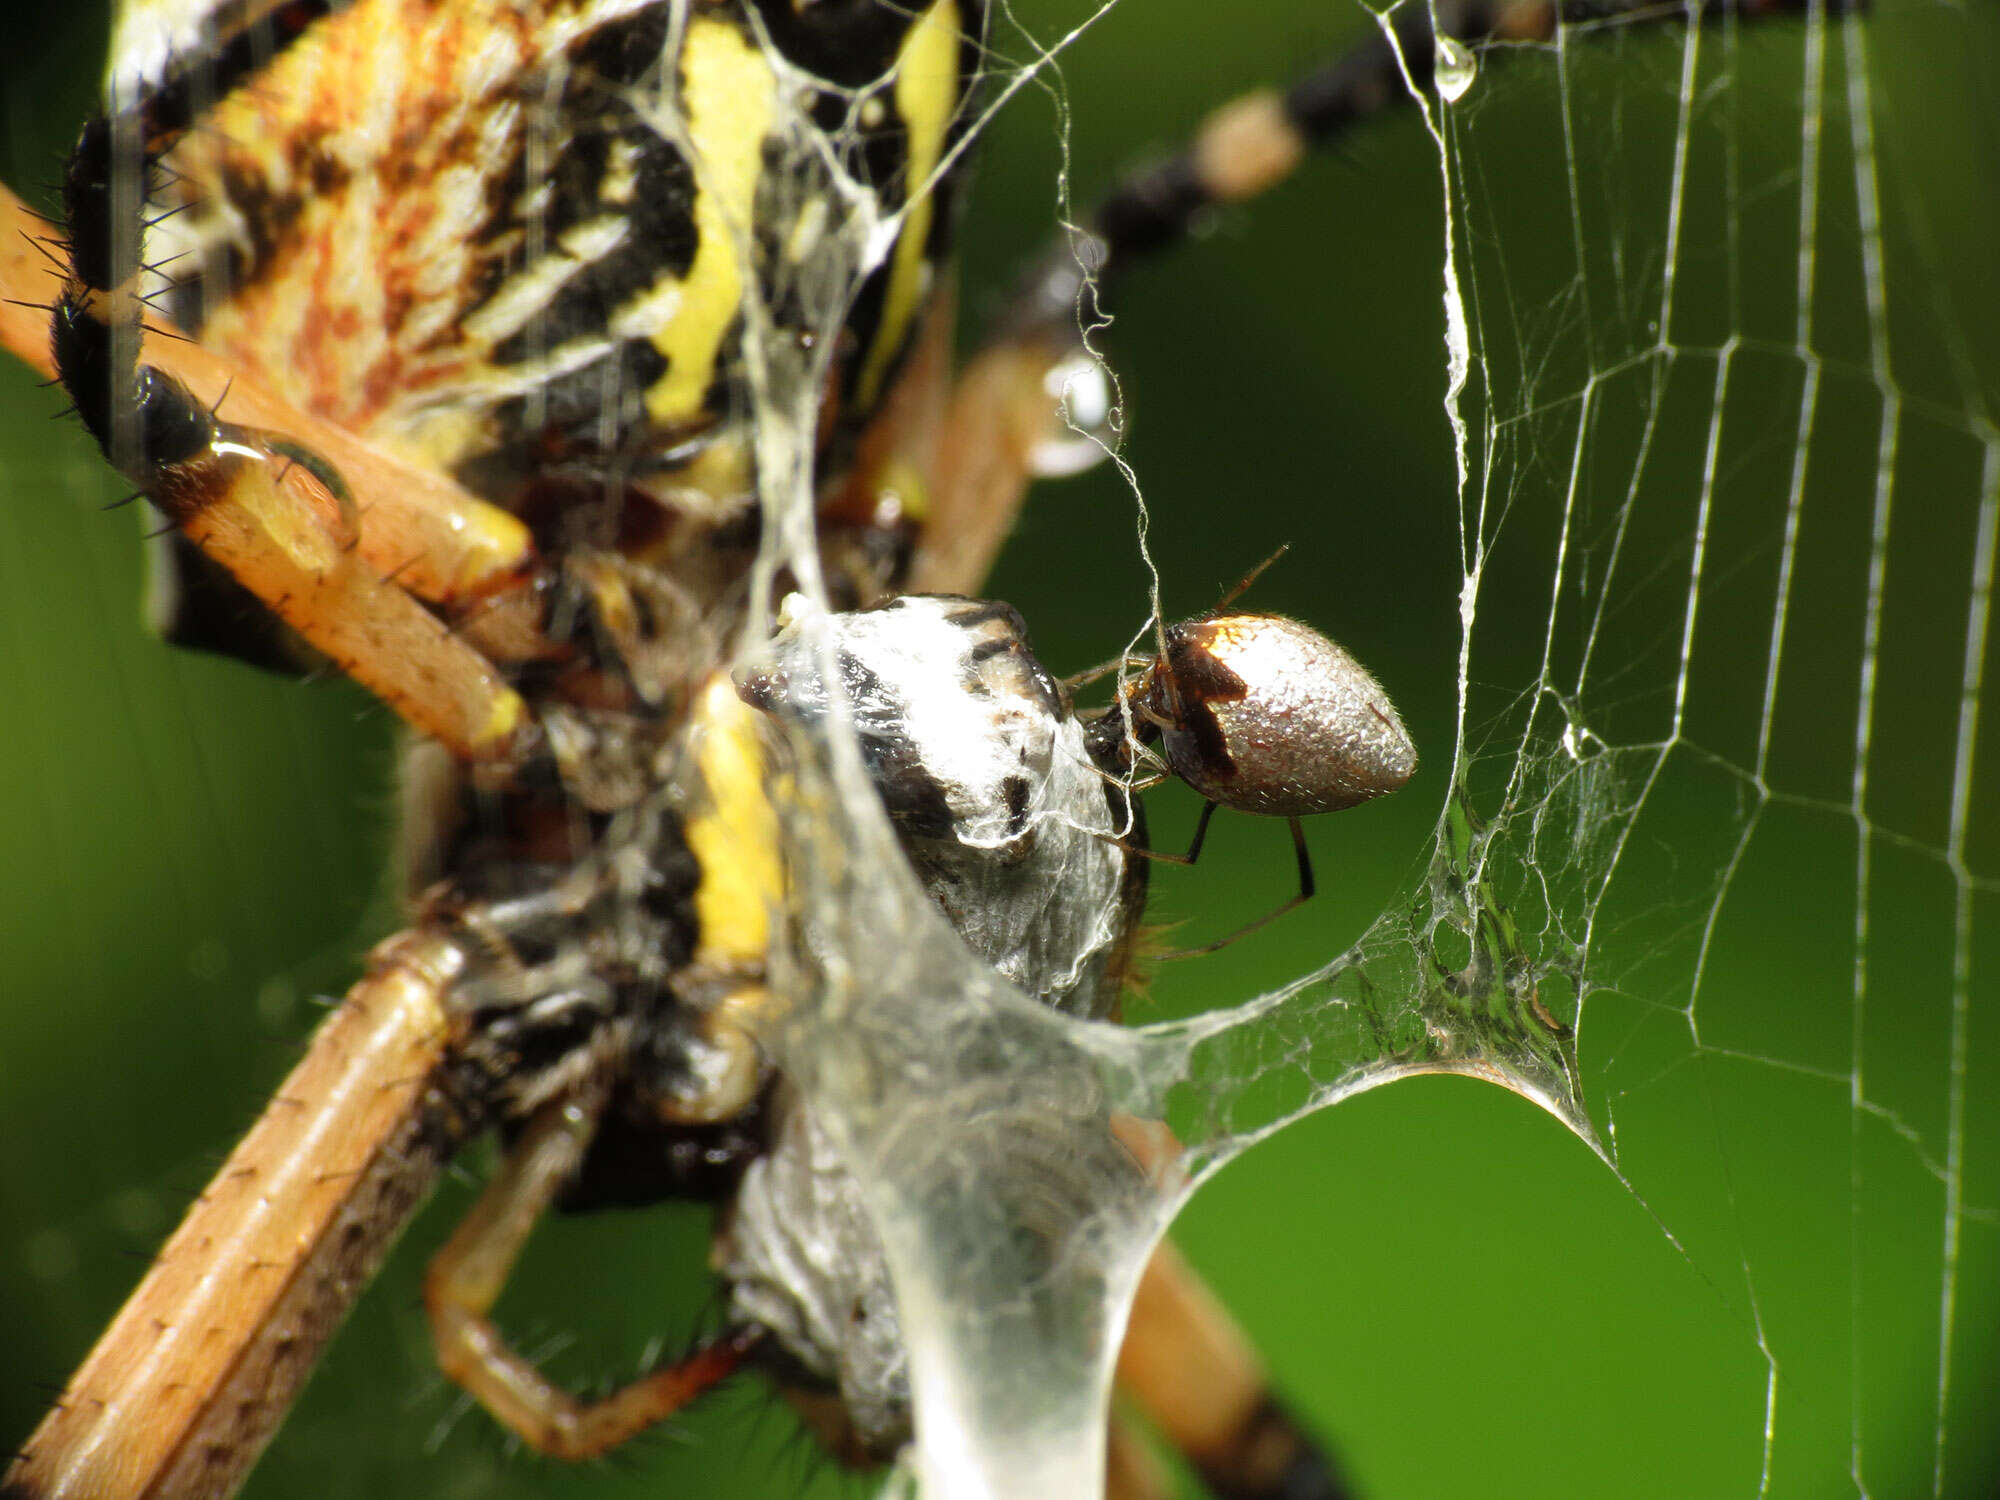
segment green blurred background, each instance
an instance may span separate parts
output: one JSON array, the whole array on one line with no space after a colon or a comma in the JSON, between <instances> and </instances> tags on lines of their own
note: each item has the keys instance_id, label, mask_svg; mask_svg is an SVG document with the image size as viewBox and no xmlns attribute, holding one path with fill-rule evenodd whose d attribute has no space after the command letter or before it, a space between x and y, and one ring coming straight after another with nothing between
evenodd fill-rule
<instances>
[{"instance_id":1,"label":"green blurred background","mask_svg":"<svg viewBox=\"0 0 2000 1500\"><path fill-rule=\"evenodd\" d=\"M1802 32L1776 24L1707 50L1694 126L1677 130L1680 32L1577 38L1566 90L1547 52L1486 69L1459 144L1476 317L1495 359L1488 498L1493 550L1471 661L1475 785L1495 799L1548 624L1554 517L1570 480L1575 402L1583 383L1578 330L1606 330L1594 367L1607 371L1654 304L1676 141L1690 141L1675 340L1738 336L1719 460L1703 479L1714 360L1674 364L1588 689L1590 721L1619 744L1663 734L1700 495L1714 497L1685 744L1645 805L1600 910L1583 1034L1585 1084L1640 1199L1549 1117L1492 1087L1439 1078L1378 1091L1298 1124L1229 1167L1189 1207L1176 1231L1371 1500L1451 1495L1820 1496L1932 1494L1947 1182L1967 1208L1953 1315L1944 1493L1989 1496L2000 1479L1993 996L1976 952L1961 1011L1968 1109L1949 1165L1953 914L1991 915L1993 800L1979 781L1960 880L1942 858L1986 400L1996 386L1994 16L1891 4L1864 29L1888 186L1896 389L1904 392L1868 809L1880 826L1867 901L1858 903L1849 785L1884 381L1869 373L1850 163L1828 143L1816 216L1822 406L1765 802L1737 771L1753 763L1801 375L1793 338ZM384 920L391 728L353 689L285 683L156 647L138 628L138 520L96 508L120 493L55 394L0 368L0 890L0 1436L22 1437L232 1139L251 1118ZM1312 907L1210 959L1161 974L1135 1020L1237 1001L1323 962L1416 888L1448 782L1459 640L1460 536L1443 392L1438 155L1410 115L1378 125L1121 291L1108 344L1123 381L1170 612L1193 613L1280 540L1294 545L1256 600L1327 628L1390 686L1426 758L1405 794L1311 829L1324 892ZM515 1453L431 1371L416 1294L423 1262L475 1191L477 1164L445 1186L359 1309L249 1488L254 1496L777 1495L850 1489L757 1391L728 1394L613 1460L574 1473ZM1071 183L1080 202L1237 89L1292 75L1369 24L1356 10L1125 0L1063 63ZM574 1385L630 1370L656 1339L679 1340L712 1303L700 1214L659 1209L550 1223L502 1308L507 1327ZM1130 494L1104 472L1037 495L991 588L1024 611L1058 672L1104 658L1144 616ZM964 236L967 320L989 313L1051 225L1062 152L1050 96L1031 88L994 126ZM78 8L0 57L0 174L17 186L49 183L92 92L104 22ZM1227 818L1196 871L1158 870L1154 913L1215 934L1283 900L1293 875L1281 829ZM1600 580L1646 403L1631 369L1600 382L1602 428L1581 470L1596 507L1573 577ZM1555 657L1573 660L1596 581L1563 592ZM1185 838L1195 799L1169 789L1151 800L1162 847ZM1760 818L1724 904L1714 883L1750 813ZM1593 269L1591 306L1569 294L1576 242ZM1587 839L1541 830L1548 869ZM1859 1041L1869 1109L1849 1106Z\"/></svg>"}]
</instances>

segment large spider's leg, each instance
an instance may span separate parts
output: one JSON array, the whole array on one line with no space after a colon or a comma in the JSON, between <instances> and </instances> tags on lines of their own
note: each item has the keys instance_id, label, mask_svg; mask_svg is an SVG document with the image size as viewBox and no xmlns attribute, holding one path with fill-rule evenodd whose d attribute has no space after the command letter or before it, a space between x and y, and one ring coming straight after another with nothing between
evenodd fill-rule
<instances>
[{"instance_id":1,"label":"large spider's leg","mask_svg":"<svg viewBox=\"0 0 2000 1500\"><path fill-rule=\"evenodd\" d=\"M360 502L334 463L288 427L283 436L236 421L248 408L232 400L227 422L217 412L231 385L207 400L165 365L145 361L137 224L119 212L121 148L136 152L141 178L125 196L143 199L159 155L191 121L195 89L186 77L171 77L131 110L90 123L72 156L64 187L69 233L69 273L54 301L49 354L85 422L112 462L154 500L195 543L316 648L411 722L467 761L517 762L536 738L525 705L481 651L455 633L371 561L363 516L377 510L411 525L376 525L376 554L391 546L398 580L418 579L435 596L464 602L522 583L532 556L524 528L473 499L422 508ZM517 610L501 612L497 637L534 649ZM303 28L321 8L295 3L279 11ZM28 217L10 201L17 224Z\"/></svg>"},{"instance_id":2,"label":"large spider's leg","mask_svg":"<svg viewBox=\"0 0 2000 1500\"><path fill-rule=\"evenodd\" d=\"M1233 1500L1345 1500L1351 1493L1324 1453L1269 1391L1268 1378L1245 1335L1170 1242L1160 1243L1141 1280L1117 1366L1118 1386L1152 1421L1164 1437L1190 1461L1213 1494Z\"/></svg>"},{"instance_id":3,"label":"large spider's leg","mask_svg":"<svg viewBox=\"0 0 2000 1500\"><path fill-rule=\"evenodd\" d=\"M1410 104L1412 92L1431 89L1438 57L1430 6L1412 2L1399 7L1391 21L1392 36L1378 28L1334 61L1304 76L1288 88L1256 90L1220 106L1201 123L1182 152L1130 174L1106 196L1088 222L1090 240L1074 250L1066 242L1047 257L1039 283L1030 283L1022 298L1071 299L1079 289L1078 261L1098 286L1127 266L1176 247L1216 205L1255 198L1284 180L1312 152L1335 146L1353 127ZM1717 0L1705 5L1654 5L1645 0L1436 0L1435 14L1447 36L1470 45L1548 42L1562 26L1621 20L1637 25L1712 23L1729 14L1755 21L1804 16L1817 0ZM1837 15L1861 11L1866 0L1827 0L1825 11ZM1082 309L1094 316L1094 301Z\"/></svg>"},{"instance_id":4,"label":"large spider's leg","mask_svg":"<svg viewBox=\"0 0 2000 1500\"><path fill-rule=\"evenodd\" d=\"M367 974L319 1029L304 1057L204 1191L0 1482L5 1500L212 1500L232 1494L282 1420L344 1315L475 1120L477 1108L458 1095L448 1057L447 993L468 957L456 941L418 930L378 946Z\"/></svg>"},{"instance_id":5,"label":"large spider's leg","mask_svg":"<svg viewBox=\"0 0 2000 1500\"><path fill-rule=\"evenodd\" d=\"M996 339L972 357L955 380L936 446L935 477L930 489L926 518L911 561L906 587L913 592L975 592L1011 530L1029 481L1039 474L1035 454L1063 426L1058 415L1059 392L1049 389L1077 348L1073 314L1067 314L1043 328L1020 328Z\"/></svg>"},{"instance_id":6,"label":"large spider's leg","mask_svg":"<svg viewBox=\"0 0 2000 1500\"><path fill-rule=\"evenodd\" d=\"M1105 1500L1168 1500L1174 1491L1163 1465L1131 1418L1122 1412L1113 1411L1107 1437Z\"/></svg>"},{"instance_id":7,"label":"large spider's leg","mask_svg":"<svg viewBox=\"0 0 2000 1500\"><path fill-rule=\"evenodd\" d=\"M488 1316L534 1224L580 1166L601 1111L601 1098L573 1097L554 1100L537 1111L514 1144L502 1169L428 1268L424 1295L440 1367L498 1420L539 1452L572 1460L599 1456L677 1411L734 1372L761 1336L761 1329L735 1328L677 1363L661 1368L602 1398L584 1403L552 1384L532 1364L508 1346Z\"/></svg>"},{"instance_id":8,"label":"large spider's leg","mask_svg":"<svg viewBox=\"0 0 2000 1500\"><path fill-rule=\"evenodd\" d=\"M521 623L522 606L531 603L543 570L526 528L516 517L474 496L433 470L412 466L332 424L293 406L180 333L158 315L148 314L139 353L144 364L174 378L214 407L222 404L246 426L285 434L290 445L315 455L339 476L354 496L360 558L408 592L435 604L471 612L459 632L499 661L545 654L548 644ZM65 294L65 273L50 226L0 183L0 346L51 379L57 376L48 319Z\"/></svg>"},{"instance_id":9,"label":"large spider's leg","mask_svg":"<svg viewBox=\"0 0 2000 1500\"><path fill-rule=\"evenodd\" d=\"M113 465L134 482L201 548L310 643L410 722L471 762L519 759L532 729L525 705L486 659L402 589L380 577L359 552L359 505L331 464L286 439L223 420L179 378L139 357L144 315L137 224L120 212L120 196L144 197L160 153L189 119L188 84L173 78L126 112L88 123L65 172L64 197L70 240L70 272L52 316L53 361L83 420ZM137 147L142 177L126 194L116 172L122 158Z\"/></svg>"},{"instance_id":10,"label":"large spider's leg","mask_svg":"<svg viewBox=\"0 0 2000 1500\"><path fill-rule=\"evenodd\" d=\"M214 410L227 387L232 422L279 433L336 467L367 500L360 549L379 573L394 574L412 593L441 604L483 598L523 578L534 566L532 543L522 522L435 474L402 464L338 427L299 410L150 316L141 340L135 290L142 267L139 217L146 209L162 158L216 100L227 97L346 4L344 0L278 0L236 26L167 68L120 112L90 122L73 152L64 183L67 243L38 242L66 254L68 278L50 277L31 293L14 289L15 267L0 259L10 298L55 309L77 288L96 301L100 321L115 290L122 305L107 325L116 344L105 370L143 383L145 367L158 368ZM48 319L26 348L2 322L0 337L31 363L54 374ZM32 235L45 230L7 194L0 222L19 219ZM84 393L71 390L80 409L88 410Z\"/></svg>"}]
</instances>

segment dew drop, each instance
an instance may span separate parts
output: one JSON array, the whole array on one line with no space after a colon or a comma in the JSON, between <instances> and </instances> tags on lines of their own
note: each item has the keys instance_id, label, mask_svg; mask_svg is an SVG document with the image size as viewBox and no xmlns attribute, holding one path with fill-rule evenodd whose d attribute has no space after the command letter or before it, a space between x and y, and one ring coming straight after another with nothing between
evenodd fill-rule
<instances>
[{"instance_id":1,"label":"dew drop","mask_svg":"<svg viewBox=\"0 0 2000 1500\"><path fill-rule=\"evenodd\" d=\"M1116 411L1109 372L1085 350L1075 350L1049 367L1043 379L1043 390L1052 398L1047 432L1031 446L1027 461L1031 473L1041 478L1060 478L1082 473L1103 460L1116 435Z\"/></svg>"},{"instance_id":2,"label":"dew drop","mask_svg":"<svg viewBox=\"0 0 2000 1500\"><path fill-rule=\"evenodd\" d=\"M1439 94L1446 103L1456 103L1471 87L1477 76L1478 66L1476 55L1462 41L1440 33L1435 39L1434 62L1434 77Z\"/></svg>"}]
</instances>

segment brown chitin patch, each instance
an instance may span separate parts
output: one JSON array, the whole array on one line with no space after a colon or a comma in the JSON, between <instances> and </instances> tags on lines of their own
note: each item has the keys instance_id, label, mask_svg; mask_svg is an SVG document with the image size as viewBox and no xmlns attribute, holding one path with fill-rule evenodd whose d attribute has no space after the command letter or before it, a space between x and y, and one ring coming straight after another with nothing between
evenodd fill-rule
<instances>
[{"instance_id":1,"label":"brown chitin patch","mask_svg":"<svg viewBox=\"0 0 2000 1500\"><path fill-rule=\"evenodd\" d=\"M1234 774L1234 761L1227 737L1209 705L1241 701L1248 696L1248 684L1224 663L1217 648L1226 647L1232 633L1224 622L1199 619L1168 628L1166 671L1153 673L1151 708L1163 717L1177 722L1180 730L1194 737L1202 764L1213 778Z\"/></svg>"}]
</instances>

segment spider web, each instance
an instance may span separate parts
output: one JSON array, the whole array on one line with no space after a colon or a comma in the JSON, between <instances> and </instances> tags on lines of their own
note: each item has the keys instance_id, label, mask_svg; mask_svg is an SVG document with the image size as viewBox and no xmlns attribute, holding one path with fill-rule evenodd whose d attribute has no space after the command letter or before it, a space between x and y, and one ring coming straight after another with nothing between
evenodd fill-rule
<instances>
[{"instance_id":1,"label":"spider web","mask_svg":"<svg viewBox=\"0 0 2000 1500\"><path fill-rule=\"evenodd\" d=\"M1926 96L1971 81L1912 61L1993 41L1926 7L1886 7L1877 19L1808 17L1779 33L1717 21L1661 46L1630 25L1575 26L1526 70L1553 84L1530 109L1531 150L1472 93L1448 115L1444 152L1473 346L1474 478L1460 490L1468 640L1459 767L1469 806L1486 809L1490 889L1542 962L1573 962L1581 1081L1593 1125L1617 1167L1743 1316L1766 1368L1759 1492L1983 1493L1994 1471L1981 1405L1990 1386L1991 1168L1978 1148L1997 1123L1980 1093L1978 920L1994 846L1979 740L2000 463L1990 419L1992 328L1958 313L1980 295L1948 268L1991 219L1959 214L1928 144L1958 109L1980 144L1977 95ZM1705 1170L1689 1171L1661 1141L1694 1118L1712 1134ZM1658 98L1632 85L1657 69Z\"/></svg>"},{"instance_id":2,"label":"spider web","mask_svg":"<svg viewBox=\"0 0 2000 1500\"><path fill-rule=\"evenodd\" d=\"M1622 1171L1746 1319L1766 1370L1757 1488L1778 1493L1979 1493L1994 1457L1977 1439L1988 1312L1965 1299L1991 1258L1976 1142L1992 1136L1972 1087L1980 826L1978 748L1996 476L1980 330L1958 321L1948 263L1964 223L1927 167L1900 49L1943 19L1921 9L1805 26L1784 40L1724 26L1694 32L1655 61L1672 85L1652 119L1630 89L1639 36L1570 31L1555 56L1561 152L1520 153L1497 172L1474 107L1451 168L1472 252L1468 284L1486 419L1467 516L1468 568L1503 636L1545 587L1539 661L1510 675L1531 697L1469 694L1467 722L1501 726L1485 744L1509 752L1501 806L1529 924L1582 957L1579 1041L1593 1118ZM1522 209L1552 158L1571 242L1552 279L1522 253ZM1705 1171L1688 1172L1660 1142L1681 1119L1705 1119L1712 1138ZM1543 564L1500 563L1525 525Z\"/></svg>"},{"instance_id":3,"label":"spider web","mask_svg":"<svg viewBox=\"0 0 2000 1500\"><path fill-rule=\"evenodd\" d=\"M1226 412L1212 379L1192 383L1190 421L1149 378L1195 337L1178 301L1151 303L1170 340L1146 350L1144 285L1104 340L1133 398L1129 459L1152 509L1170 615L1190 613L1279 539L1308 559L1330 452L1355 466L1323 536L1343 575L1287 564L1260 590L1354 646L1406 708L1426 770L1398 800L1311 835L1342 881L1279 934L1160 978L1134 1032L1082 1027L1028 1007L972 964L901 869L866 785L837 742L800 751L828 780L797 809L807 1013L790 1056L861 1166L892 1250L918 1374L922 1482L941 1495L1087 1493L1098 1469L1110 1348L1145 1251L1181 1206L1198 1241L1205 1207L1253 1181L1298 1232L1263 1239L1245 1281L1286 1281L1325 1341L1369 1349L1368 1304L1393 1292L1378 1349L1433 1342L1443 1353L1409 1388L1309 1387L1311 1360L1264 1341L1369 1494L1424 1493L1454 1440L1487 1492L1985 1494L1992 1475L1993 1108L1976 1083L1992 1059L1979 918L1991 916L1993 824L1979 713L2000 465L1991 421L1991 127L1979 109L1992 21L1921 0L1872 17L1684 27L1666 12L1567 26L1554 44L1487 49L1455 102L1436 100L1340 182L1410 237L1346 283L1382 292L1421 389L1414 466L1358 521L1368 424L1290 404L1332 344L1352 367L1370 309L1314 317L1279 298L1251 367L1270 439L1254 485L1218 450L1258 450L1257 411ZM1533 1266L1433 1221L1431 1262L1392 1269L1397 1219L1470 1187L1385 1145L1330 1160L1319 1108L1398 1108L1392 1133L1447 1131L1458 1096L1374 1084L1442 1069L1500 1080L1593 1144L1589 1174L1712 1322L1687 1337L1723 1369L1642 1344L1600 1382L1584 1381L1556 1328L1595 1320L1592 1230L1573 1229ZM1148 593L1121 484L1041 500L994 592L1022 605L1057 671L1095 659L1131 632ZM1105 1111L1170 1120L1187 1148L1175 1176L1146 1184L1087 1162L1057 1206L1068 1232L1009 1241L1007 1185L1035 1182L1002 1126ZM217 846L246 897L298 855L192 819L161 788L197 784L210 810L232 806L272 757L305 786L336 785L327 741L283 719L271 742L141 767L176 847ZM805 513L812 368L762 374L764 474ZM240 937L198 965L222 1002L175 1045L226 1057L238 1036L243 976L287 964ZM1647 1441L1624 1415L1589 1470L1592 1384L1627 1385L1666 1416L1665 1474L1633 1473ZM1265 846L1159 887L1167 910L1240 882L1249 918L1289 873ZM881 231L845 223L801 302L830 329ZM1053 68L1010 32L992 38L995 82L1061 86L1087 111L1088 42ZM33 1288L69 1287L79 1233L36 1230L18 1257ZM1582 1154L1549 1131L1485 1165L1524 1182ZM1445 417L1447 304L1463 318L1462 443ZM356 840L321 797L304 869L325 870ZM1291 207L1258 208L1242 264L1262 267ZM145 1171L90 1122L124 1208ZM1314 1213L1345 1222L1358 1253L1340 1262L1310 1246ZM1097 147L1063 95L1062 180ZM175 694L166 739L228 708ZM1676 1414L1721 1388L1693 1445ZM1304 455L1295 483L1263 472L1277 447ZM1215 494L1229 497L1226 552L1206 529ZM1166 28L1173 10L1149 3L1112 19ZM1104 555L1130 561L1125 586L1095 582ZM341 964L317 960L302 987L337 985ZM1305 243L1357 240L1351 213ZM1229 46L1202 12L1181 33ZM76 913L104 890L65 880ZM1194 98L1221 93L1202 58Z\"/></svg>"},{"instance_id":4,"label":"spider web","mask_svg":"<svg viewBox=\"0 0 2000 1500\"><path fill-rule=\"evenodd\" d=\"M926 1457L926 1493L1029 1494L1091 1471L1109 1322L1052 1311L1094 1277L1114 1300L1165 1217L1221 1164L1312 1111L1406 1076L1443 1071L1490 1079L1539 1105L1585 1138L1729 1311L1750 1373L1719 1482L1751 1493L1985 1493L1994 1460L1982 1405L1990 1385L1991 1109L1979 1098L1979 925L1992 849L1978 746L2000 461L1988 409L1991 348L1965 241L1992 228L1937 140L1986 142L1977 118L1954 130L1979 87L1910 62L1992 45L1963 16L1919 7L1770 27L1634 15L1565 27L1548 47L1488 49L1488 78L1449 58L1446 98L1420 104L1443 204L1444 428L1458 482L1456 730L1428 867L1350 948L1242 1006L1121 1033L1072 1036L1069 1063L1132 1115L1171 1119L1185 1145L1180 1182L1153 1199L1107 1189L1031 1296L1001 1297L1021 1273L981 1256L992 1230L956 1196L894 1186L879 1196L904 1293L961 1278L938 1312L948 1372L922 1379L927 1316L913 1316L920 1408L964 1412ZM999 1067L1044 1069L1042 1028L1024 1016L1025 1033L986 1049ZM1024 1433L1072 1444L1066 1471L1024 1461ZM938 1173L968 1167L947 1133L937 1136ZM1066 1386L1049 1329L1075 1334ZM1562 1375L1529 1371L1561 1405ZM981 1415L1003 1451L980 1455ZM855 1148L889 1176L864 1129Z\"/></svg>"},{"instance_id":5,"label":"spider web","mask_svg":"<svg viewBox=\"0 0 2000 1500\"><path fill-rule=\"evenodd\" d=\"M1988 1344L1991 1192L1976 1145L1993 1133L1978 1096L1977 919L1991 850L1978 741L1994 519L1990 325L1959 311L1981 299L1950 267L1991 220L1963 213L1934 141L1982 139L1948 73L1910 61L1991 44L1953 15L1915 7L1793 27L1658 28L1629 19L1567 28L1554 48L1501 56L1435 126L1472 356L1462 409L1473 441L1458 506L1464 628L1454 782L1416 924L1392 913L1370 931L1389 951L1466 943L1467 914L1506 918L1498 949L1551 976L1541 998L1577 1026L1578 1081L1595 1140L1740 1319L1762 1381L1742 1418L1763 1436L1723 1472L1760 1493L1983 1493L1992 1469L1982 1418Z\"/></svg>"}]
</instances>

